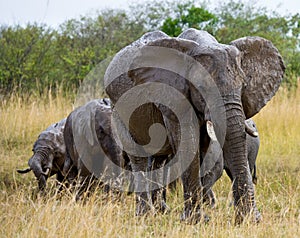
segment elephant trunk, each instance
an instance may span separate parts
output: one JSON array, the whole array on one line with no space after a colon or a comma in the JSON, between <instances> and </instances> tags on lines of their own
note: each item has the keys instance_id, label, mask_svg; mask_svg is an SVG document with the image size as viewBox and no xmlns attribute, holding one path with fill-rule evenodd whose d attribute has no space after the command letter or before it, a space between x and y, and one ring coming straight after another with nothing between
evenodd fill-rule
<instances>
[{"instance_id":1,"label":"elephant trunk","mask_svg":"<svg viewBox=\"0 0 300 238\"><path fill-rule=\"evenodd\" d=\"M224 147L224 157L226 165L229 169L232 175L233 183L233 192L234 202L236 209L236 223L241 223L246 216L253 213L256 222L260 221L260 215L257 209L254 197L254 187L252 181L247 159L246 152L246 146L245 117L240 102L235 99L229 103L225 105L226 110L227 122L227 128Z\"/></svg>"},{"instance_id":2,"label":"elephant trunk","mask_svg":"<svg viewBox=\"0 0 300 238\"><path fill-rule=\"evenodd\" d=\"M38 181L39 190L42 191L46 186L47 175L46 174L47 170L45 173L43 170L41 165L40 160L36 159L36 156L38 155L34 155L28 162L30 167L34 173L34 174Z\"/></svg>"}]
</instances>

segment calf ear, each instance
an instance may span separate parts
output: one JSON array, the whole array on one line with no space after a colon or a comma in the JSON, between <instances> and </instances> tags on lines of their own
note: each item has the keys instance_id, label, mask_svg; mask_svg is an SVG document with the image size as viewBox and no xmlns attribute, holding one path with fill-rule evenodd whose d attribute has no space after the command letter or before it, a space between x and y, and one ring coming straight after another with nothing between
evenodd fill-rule
<instances>
[{"instance_id":1,"label":"calf ear","mask_svg":"<svg viewBox=\"0 0 300 238\"><path fill-rule=\"evenodd\" d=\"M241 53L240 61L240 65L245 75L245 84L242 90L242 101L245 114L248 119L260 111L275 94L277 91L283 78L285 67L281 56L275 46L270 41L260 37L244 37L231 42L230 44L238 48Z\"/></svg>"}]
</instances>

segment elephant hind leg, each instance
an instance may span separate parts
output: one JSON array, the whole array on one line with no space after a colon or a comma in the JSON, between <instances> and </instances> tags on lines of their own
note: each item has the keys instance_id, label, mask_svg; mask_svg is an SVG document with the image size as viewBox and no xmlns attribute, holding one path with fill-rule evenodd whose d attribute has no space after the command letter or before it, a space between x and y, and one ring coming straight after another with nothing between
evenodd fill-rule
<instances>
[{"instance_id":1,"label":"elephant hind leg","mask_svg":"<svg viewBox=\"0 0 300 238\"><path fill-rule=\"evenodd\" d=\"M151 160L150 170L154 172L151 180L152 182L152 186L150 187L151 193L151 197L154 208L162 213L167 213L171 209L167 206L166 199L166 192L167 172L164 166L168 158L168 156L159 156L151 159L152 161Z\"/></svg>"},{"instance_id":2,"label":"elephant hind leg","mask_svg":"<svg viewBox=\"0 0 300 238\"><path fill-rule=\"evenodd\" d=\"M131 156L130 155L130 159L132 170L134 174L134 189L136 197L136 215L139 216L145 215L152 207L152 203L149 194L149 182L150 178L148 178L147 172L149 165L148 166L148 161L146 158Z\"/></svg>"}]
</instances>

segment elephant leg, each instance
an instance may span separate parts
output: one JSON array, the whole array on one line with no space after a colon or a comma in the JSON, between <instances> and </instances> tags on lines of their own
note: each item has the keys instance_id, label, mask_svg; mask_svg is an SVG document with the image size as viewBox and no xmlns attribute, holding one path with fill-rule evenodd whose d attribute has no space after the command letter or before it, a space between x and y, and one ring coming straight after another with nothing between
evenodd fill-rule
<instances>
[{"instance_id":1,"label":"elephant leg","mask_svg":"<svg viewBox=\"0 0 300 238\"><path fill-rule=\"evenodd\" d=\"M138 157L130 156L130 158L132 170L134 174L134 189L136 197L136 215L139 216L146 214L150 209L152 207L151 200L149 197L149 179L151 179L152 178L147 178L148 162L147 158L142 158Z\"/></svg>"},{"instance_id":2,"label":"elephant leg","mask_svg":"<svg viewBox=\"0 0 300 238\"><path fill-rule=\"evenodd\" d=\"M200 172L201 177L201 181L203 188L202 192L203 196L202 198L203 202L203 203L208 205L212 208L214 208L216 204L216 201L214 193L212 190L212 187L218 179L222 176L223 168L223 158L221 154L220 156L214 166L214 167L209 170L205 171L205 174L201 174ZM200 166L204 166L203 162ZM207 158L210 159L210 157Z\"/></svg>"},{"instance_id":3,"label":"elephant leg","mask_svg":"<svg viewBox=\"0 0 300 238\"><path fill-rule=\"evenodd\" d=\"M56 183L58 187L58 191L60 192L62 191L64 186L63 183L65 178L61 172L59 171L56 175L56 181L57 179Z\"/></svg>"},{"instance_id":4,"label":"elephant leg","mask_svg":"<svg viewBox=\"0 0 300 238\"><path fill-rule=\"evenodd\" d=\"M199 174L200 164L200 160L198 152L197 154L194 158L189 166L183 173L181 177L182 179L184 194L184 210L182 215L181 216L181 221L184 221L188 223L194 224L199 222L202 217L200 204L201 202L200 198L201 188L201 183Z\"/></svg>"},{"instance_id":5,"label":"elephant leg","mask_svg":"<svg viewBox=\"0 0 300 238\"><path fill-rule=\"evenodd\" d=\"M151 168L153 176L151 182L152 180L152 186L150 187L151 191L151 198L155 208L156 209L163 213L165 213L169 211L170 210L166 203L166 176L167 172L165 171L164 166L168 157L169 156L160 156L152 159Z\"/></svg>"}]
</instances>

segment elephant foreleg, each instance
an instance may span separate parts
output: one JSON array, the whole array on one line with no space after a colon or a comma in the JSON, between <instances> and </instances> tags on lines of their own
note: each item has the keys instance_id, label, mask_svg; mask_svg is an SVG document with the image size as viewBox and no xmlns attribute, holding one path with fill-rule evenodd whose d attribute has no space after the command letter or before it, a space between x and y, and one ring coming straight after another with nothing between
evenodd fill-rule
<instances>
[{"instance_id":1,"label":"elephant foreleg","mask_svg":"<svg viewBox=\"0 0 300 238\"><path fill-rule=\"evenodd\" d=\"M200 163L199 155L198 153L192 161L187 170L183 172L182 177L181 175L183 185L184 195L184 203L185 201L183 214L181 216L181 220L190 223L195 223L199 222L202 216L201 211L201 202L200 198L201 188L201 184L199 175Z\"/></svg>"}]
</instances>

